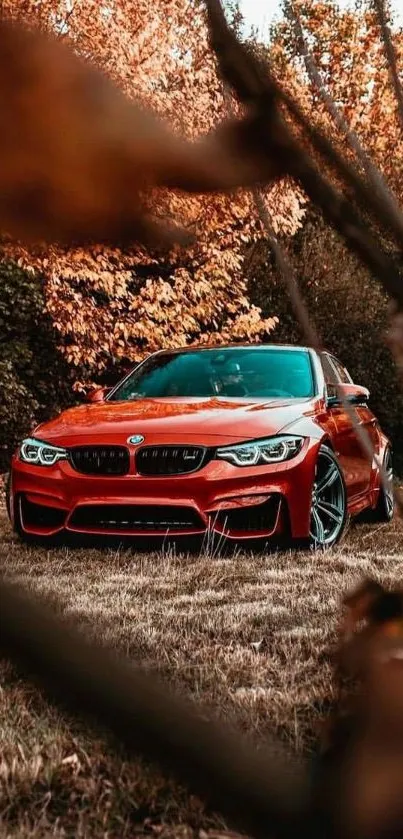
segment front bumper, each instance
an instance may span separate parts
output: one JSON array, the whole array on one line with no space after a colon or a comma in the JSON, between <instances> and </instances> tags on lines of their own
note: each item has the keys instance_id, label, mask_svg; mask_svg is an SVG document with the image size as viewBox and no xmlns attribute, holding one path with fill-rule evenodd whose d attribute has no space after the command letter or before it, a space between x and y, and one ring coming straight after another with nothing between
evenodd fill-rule
<instances>
[{"instance_id":1,"label":"front bumper","mask_svg":"<svg viewBox=\"0 0 403 839\"><path fill-rule=\"evenodd\" d=\"M37 536L51 536L64 531L85 534L120 536L151 536L155 537L200 535L210 530L234 539L271 538L287 531L292 538L303 538L309 535L311 491L319 441L307 439L298 455L288 462L256 467L237 467L221 460L212 460L195 473L168 477L147 477L132 473L119 477L92 476L79 473L66 461L59 461L54 467L42 467L23 463L15 455L12 460L10 495L11 518L25 533Z\"/></svg>"}]
</instances>

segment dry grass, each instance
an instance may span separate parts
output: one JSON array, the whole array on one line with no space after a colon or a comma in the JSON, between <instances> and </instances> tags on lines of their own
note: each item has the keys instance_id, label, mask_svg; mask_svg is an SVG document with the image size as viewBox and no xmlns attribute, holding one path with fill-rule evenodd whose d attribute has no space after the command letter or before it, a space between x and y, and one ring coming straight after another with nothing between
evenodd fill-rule
<instances>
[{"instance_id":1,"label":"dry grass","mask_svg":"<svg viewBox=\"0 0 403 839\"><path fill-rule=\"evenodd\" d=\"M317 722L331 694L330 671L326 650L333 638L340 594L369 572L389 582L403 578L403 524L381 527L354 527L340 548L325 554L299 553L265 554L240 553L228 557L175 554L172 550L136 553L124 548L59 548L50 550L22 546L12 535L4 514L0 510L0 560L3 567L37 591L60 598L61 608L75 614L78 621L132 658L157 671L178 689L209 704L213 712L260 737L273 730L289 741L297 751L311 748ZM129 762L99 735L93 738L82 723L64 718L46 704L39 692L20 681L7 663L1 665L0 839L15 837L67 836L123 839L133 835L200 836L222 829L219 820L206 813L199 802L149 768Z\"/></svg>"}]
</instances>

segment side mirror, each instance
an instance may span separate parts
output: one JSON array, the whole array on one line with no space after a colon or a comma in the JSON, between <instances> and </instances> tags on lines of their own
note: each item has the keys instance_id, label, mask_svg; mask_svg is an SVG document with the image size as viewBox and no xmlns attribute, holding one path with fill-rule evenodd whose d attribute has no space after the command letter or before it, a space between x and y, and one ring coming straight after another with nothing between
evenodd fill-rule
<instances>
[{"instance_id":1,"label":"side mirror","mask_svg":"<svg viewBox=\"0 0 403 839\"><path fill-rule=\"evenodd\" d=\"M342 404L339 394L344 396L344 397L349 403L359 405L366 405L370 394L368 389L362 386L351 384L343 384L338 384L337 388L332 385L332 391L328 396L327 403L329 406Z\"/></svg>"},{"instance_id":2,"label":"side mirror","mask_svg":"<svg viewBox=\"0 0 403 839\"><path fill-rule=\"evenodd\" d=\"M104 402L106 395L113 389L110 387L100 387L87 393L86 400L91 403L97 403Z\"/></svg>"}]
</instances>

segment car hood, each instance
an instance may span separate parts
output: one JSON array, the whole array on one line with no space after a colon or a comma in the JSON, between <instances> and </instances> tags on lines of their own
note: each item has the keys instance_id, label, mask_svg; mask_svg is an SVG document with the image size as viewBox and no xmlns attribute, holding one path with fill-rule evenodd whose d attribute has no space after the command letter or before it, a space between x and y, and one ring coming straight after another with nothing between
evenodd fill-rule
<instances>
[{"instance_id":1,"label":"car hood","mask_svg":"<svg viewBox=\"0 0 403 839\"><path fill-rule=\"evenodd\" d=\"M157 398L123 402L108 402L82 405L66 410L54 419L37 427L33 433L39 438L64 446L94 443L125 443L130 435L142 434L145 444L163 442L168 443L191 442L203 445L216 445L273 435L291 424L303 415L310 415L313 411L313 402L307 399L275 400L267 401L216 397L212 398Z\"/></svg>"}]
</instances>

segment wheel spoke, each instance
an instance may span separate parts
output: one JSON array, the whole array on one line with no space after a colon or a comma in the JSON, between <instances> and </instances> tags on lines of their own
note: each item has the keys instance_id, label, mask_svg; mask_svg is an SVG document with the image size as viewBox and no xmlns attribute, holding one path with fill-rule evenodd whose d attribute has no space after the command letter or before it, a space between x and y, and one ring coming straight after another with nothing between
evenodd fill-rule
<instances>
[{"instance_id":1,"label":"wheel spoke","mask_svg":"<svg viewBox=\"0 0 403 839\"><path fill-rule=\"evenodd\" d=\"M327 516L339 524L343 518L343 513L337 505L326 502L322 500L317 500L317 508L327 515Z\"/></svg>"},{"instance_id":2,"label":"wheel spoke","mask_svg":"<svg viewBox=\"0 0 403 839\"><path fill-rule=\"evenodd\" d=\"M332 463L324 477L317 483L316 489L317 493L321 493L332 485L336 481L339 476L339 472L336 465Z\"/></svg>"},{"instance_id":3,"label":"wheel spoke","mask_svg":"<svg viewBox=\"0 0 403 839\"><path fill-rule=\"evenodd\" d=\"M388 489L385 493L385 498L387 514L391 517L392 517L394 510L394 498L393 487L391 483L390 484Z\"/></svg>"},{"instance_id":4,"label":"wheel spoke","mask_svg":"<svg viewBox=\"0 0 403 839\"><path fill-rule=\"evenodd\" d=\"M323 524L318 512L316 508L313 508L312 513L312 522L315 526L316 536L314 532L311 534L318 543L323 544L325 540L325 532Z\"/></svg>"}]
</instances>

